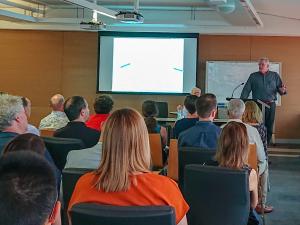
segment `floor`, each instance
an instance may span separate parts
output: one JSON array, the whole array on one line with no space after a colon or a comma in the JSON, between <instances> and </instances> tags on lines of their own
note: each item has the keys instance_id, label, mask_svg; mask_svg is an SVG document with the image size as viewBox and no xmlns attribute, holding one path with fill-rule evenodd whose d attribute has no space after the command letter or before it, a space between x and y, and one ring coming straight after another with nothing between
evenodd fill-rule
<instances>
[{"instance_id":1,"label":"floor","mask_svg":"<svg viewBox=\"0 0 300 225\"><path fill-rule=\"evenodd\" d=\"M274 207L274 211L271 213L266 215L265 218L266 225L300 225L300 148L288 148L285 146L278 146L274 148L269 148L269 160L271 161L270 168L270 173L271 191L268 196L268 203Z\"/></svg>"}]
</instances>

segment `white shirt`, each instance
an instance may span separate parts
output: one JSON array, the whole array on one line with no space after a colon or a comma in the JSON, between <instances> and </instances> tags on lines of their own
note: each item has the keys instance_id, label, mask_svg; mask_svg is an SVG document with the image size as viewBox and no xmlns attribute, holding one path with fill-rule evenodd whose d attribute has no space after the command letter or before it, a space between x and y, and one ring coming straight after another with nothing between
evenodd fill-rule
<instances>
[{"instance_id":1,"label":"white shirt","mask_svg":"<svg viewBox=\"0 0 300 225\"><path fill-rule=\"evenodd\" d=\"M40 136L40 131L34 126L30 124L29 123L27 129L26 133L30 133L35 134L35 135Z\"/></svg>"}]
</instances>

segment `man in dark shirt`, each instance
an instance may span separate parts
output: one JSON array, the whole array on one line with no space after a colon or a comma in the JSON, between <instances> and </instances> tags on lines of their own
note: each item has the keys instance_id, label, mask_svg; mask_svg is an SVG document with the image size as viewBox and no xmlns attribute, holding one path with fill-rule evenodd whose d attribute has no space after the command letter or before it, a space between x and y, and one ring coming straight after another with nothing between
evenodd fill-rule
<instances>
[{"instance_id":1,"label":"man in dark shirt","mask_svg":"<svg viewBox=\"0 0 300 225\"><path fill-rule=\"evenodd\" d=\"M251 74L248 79L243 89L241 95L241 99L247 99L252 90L252 99L259 99L264 102L270 106L270 109L266 108L265 113L265 124L267 128L267 140L269 145L272 136L273 130L273 126L275 118L276 103L275 102L277 99L277 93L284 96L287 92L287 87L283 84L281 79L278 73L269 70L269 58L261 58L259 61L259 71Z\"/></svg>"},{"instance_id":2,"label":"man in dark shirt","mask_svg":"<svg viewBox=\"0 0 300 225\"><path fill-rule=\"evenodd\" d=\"M198 97L195 95L187 95L184 101L184 106L187 111L187 117L179 120L176 122L174 127L173 132L175 138L178 138L180 133L195 125L196 123L199 119L197 114L196 109L195 103Z\"/></svg>"},{"instance_id":3,"label":"man in dark shirt","mask_svg":"<svg viewBox=\"0 0 300 225\"><path fill-rule=\"evenodd\" d=\"M73 138L82 140L86 148L90 148L98 143L100 135L100 132L94 129L87 127L85 123L89 117L89 110L87 101L83 97L79 96L74 96L67 99L64 104L64 111L70 121L66 126L55 131L54 136L56 137L69 138Z\"/></svg>"},{"instance_id":4,"label":"man in dark shirt","mask_svg":"<svg viewBox=\"0 0 300 225\"><path fill-rule=\"evenodd\" d=\"M199 120L196 125L184 131L179 135L178 144L180 146L201 147L199 148L216 150L217 146L217 141L221 131L221 129L212 122L216 115L217 109L217 105L216 96L213 94L205 94L201 96L196 100L196 107L197 113L199 117Z\"/></svg>"}]
</instances>

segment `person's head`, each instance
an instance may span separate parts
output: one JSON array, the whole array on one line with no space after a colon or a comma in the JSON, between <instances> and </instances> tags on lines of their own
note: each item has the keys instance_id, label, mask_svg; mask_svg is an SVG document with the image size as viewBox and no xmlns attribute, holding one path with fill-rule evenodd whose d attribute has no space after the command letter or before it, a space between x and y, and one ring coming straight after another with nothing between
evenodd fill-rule
<instances>
[{"instance_id":1,"label":"person's head","mask_svg":"<svg viewBox=\"0 0 300 225\"><path fill-rule=\"evenodd\" d=\"M96 172L98 176L95 186L103 191L110 192L125 191L129 189L131 185L135 185L135 180L130 178L134 175L141 172L149 172L151 158L148 132L143 117L138 112L132 109L125 108L113 112L106 122L106 123L103 133L102 158L101 159L100 165Z\"/></svg>"},{"instance_id":2,"label":"person's head","mask_svg":"<svg viewBox=\"0 0 300 225\"><path fill-rule=\"evenodd\" d=\"M142 113L144 117L154 117L158 116L159 112L158 107L155 101L149 100L147 100L143 102L142 107Z\"/></svg>"},{"instance_id":3,"label":"person's head","mask_svg":"<svg viewBox=\"0 0 300 225\"><path fill-rule=\"evenodd\" d=\"M257 104L253 101L247 101L245 104L245 111L242 117L243 122L248 123L261 123L263 122L263 118L262 113L260 109Z\"/></svg>"},{"instance_id":4,"label":"person's head","mask_svg":"<svg viewBox=\"0 0 300 225\"><path fill-rule=\"evenodd\" d=\"M87 101L81 96L72 96L65 101L64 106L64 111L66 114L66 115L70 121L78 121L85 122L89 117L89 110Z\"/></svg>"},{"instance_id":5,"label":"person's head","mask_svg":"<svg viewBox=\"0 0 300 225\"><path fill-rule=\"evenodd\" d=\"M260 58L258 62L259 70L261 73L265 73L268 72L269 68L269 59L265 57L261 58Z\"/></svg>"},{"instance_id":6,"label":"person's head","mask_svg":"<svg viewBox=\"0 0 300 225\"><path fill-rule=\"evenodd\" d=\"M194 87L191 91L191 95L196 95L194 96L200 97L201 95L201 89L196 87Z\"/></svg>"},{"instance_id":7,"label":"person's head","mask_svg":"<svg viewBox=\"0 0 300 225\"><path fill-rule=\"evenodd\" d=\"M53 111L59 111L63 112L64 110L64 97L60 94L55 94L55 95L51 97L50 102L50 107L51 107Z\"/></svg>"},{"instance_id":8,"label":"person's head","mask_svg":"<svg viewBox=\"0 0 300 225\"><path fill-rule=\"evenodd\" d=\"M12 152L5 155L0 158L0 209L1 225L49 225L55 221L61 206L57 200L58 195L55 175L52 166L41 156L33 152L25 151L18 152Z\"/></svg>"},{"instance_id":9,"label":"person's head","mask_svg":"<svg viewBox=\"0 0 300 225\"><path fill-rule=\"evenodd\" d=\"M114 102L113 101L111 97L107 95L101 95L97 96L94 102L94 110L96 114L106 114L110 113L113 107Z\"/></svg>"},{"instance_id":10,"label":"person's head","mask_svg":"<svg viewBox=\"0 0 300 225\"><path fill-rule=\"evenodd\" d=\"M248 152L248 147L249 143L246 126L242 123L232 121L225 125L221 132L221 134L219 138L217 151L216 155L216 159L220 166L231 168L241 169L245 165L247 164Z\"/></svg>"},{"instance_id":11,"label":"person's head","mask_svg":"<svg viewBox=\"0 0 300 225\"><path fill-rule=\"evenodd\" d=\"M8 94L7 94L0 95L0 131L6 131L13 132L21 134L24 133L27 129L28 123L24 108L22 102L21 97L9 95Z\"/></svg>"},{"instance_id":12,"label":"person's head","mask_svg":"<svg viewBox=\"0 0 300 225\"><path fill-rule=\"evenodd\" d=\"M4 148L2 152L3 155L8 153L17 151L26 150L33 151L41 155L44 155L46 147L42 139L38 136L34 134L28 133L24 133L26 134L21 134L17 136L8 143Z\"/></svg>"},{"instance_id":13,"label":"person's head","mask_svg":"<svg viewBox=\"0 0 300 225\"><path fill-rule=\"evenodd\" d=\"M193 115L196 111L196 101L198 97L195 95L190 95L186 96L186 97L184 101L184 105L189 114Z\"/></svg>"},{"instance_id":14,"label":"person's head","mask_svg":"<svg viewBox=\"0 0 300 225\"><path fill-rule=\"evenodd\" d=\"M201 95L196 101L196 110L198 115L200 119L208 119L213 120L216 115L217 109L217 102L216 97L214 94L208 93L207 94Z\"/></svg>"},{"instance_id":15,"label":"person's head","mask_svg":"<svg viewBox=\"0 0 300 225\"><path fill-rule=\"evenodd\" d=\"M30 99L29 99L25 97L21 97L23 106L27 117L27 119L29 119L31 114L31 103Z\"/></svg>"},{"instance_id":16,"label":"person's head","mask_svg":"<svg viewBox=\"0 0 300 225\"><path fill-rule=\"evenodd\" d=\"M245 110L245 103L240 99L231 99L228 104L227 111L228 111L228 115L230 119L242 119L243 114Z\"/></svg>"},{"instance_id":17,"label":"person's head","mask_svg":"<svg viewBox=\"0 0 300 225\"><path fill-rule=\"evenodd\" d=\"M153 117L145 117L144 120L149 134L150 133L157 133L157 122L155 118Z\"/></svg>"}]
</instances>

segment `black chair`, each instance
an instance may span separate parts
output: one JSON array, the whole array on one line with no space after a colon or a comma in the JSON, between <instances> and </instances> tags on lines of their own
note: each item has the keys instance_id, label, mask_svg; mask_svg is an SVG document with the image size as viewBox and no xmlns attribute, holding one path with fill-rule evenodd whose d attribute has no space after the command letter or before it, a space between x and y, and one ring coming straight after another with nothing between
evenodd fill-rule
<instances>
[{"instance_id":1,"label":"black chair","mask_svg":"<svg viewBox=\"0 0 300 225\"><path fill-rule=\"evenodd\" d=\"M250 201L249 184L248 171L244 170L236 170L212 166L192 165L185 166L184 194L185 198L189 205L190 209L187 215L189 225L247 225L250 209Z\"/></svg>"},{"instance_id":2,"label":"black chair","mask_svg":"<svg viewBox=\"0 0 300 225\"><path fill-rule=\"evenodd\" d=\"M197 147L179 147L178 152L178 180L180 189L183 190L184 180L184 169L186 165L191 164L201 164L201 165L208 162L212 160L217 150L213 149L205 149Z\"/></svg>"},{"instance_id":3,"label":"black chair","mask_svg":"<svg viewBox=\"0 0 300 225\"><path fill-rule=\"evenodd\" d=\"M168 112L168 103L166 102L156 102L157 107L159 112L157 116L159 118L167 118L169 117Z\"/></svg>"},{"instance_id":4,"label":"black chair","mask_svg":"<svg viewBox=\"0 0 300 225\"><path fill-rule=\"evenodd\" d=\"M104 205L89 203L81 203L73 206L70 213L71 215L72 225L153 225L157 224L162 225L175 225L175 213L173 208L169 206L118 206Z\"/></svg>"},{"instance_id":5,"label":"black chair","mask_svg":"<svg viewBox=\"0 0 300 225\"><path fill-rule=\"evenodd\" d=\"M42 137L42 139L43 139L47 149L52 157L57 167L60 171L62 171L66 163L66 159L68 154L71 150L76 150L83 149L84 147L84 143L79 139L64 138L52 137Z\"/></svg>"},{"instance_id":6,"label":"black chair","mask_svg":"<svg viewBox=\"0 0 300 225\"><path fill-rule=\"evenodd\" d=\"M62 179L63 199L63 218L64 224L68 224L67 217L67 212L68 206L76 184L79 178L84 174L93 170L89 169L75 168L67 168L62 171Z\"/></svg>"}]
</instances>

